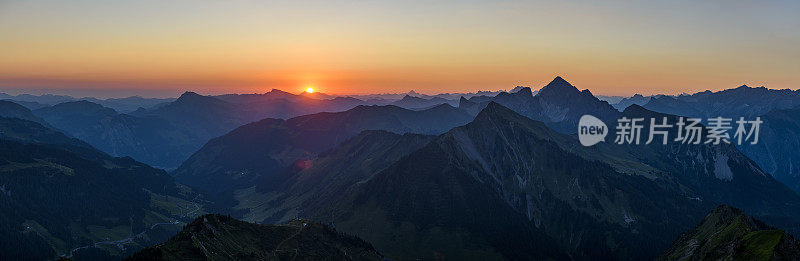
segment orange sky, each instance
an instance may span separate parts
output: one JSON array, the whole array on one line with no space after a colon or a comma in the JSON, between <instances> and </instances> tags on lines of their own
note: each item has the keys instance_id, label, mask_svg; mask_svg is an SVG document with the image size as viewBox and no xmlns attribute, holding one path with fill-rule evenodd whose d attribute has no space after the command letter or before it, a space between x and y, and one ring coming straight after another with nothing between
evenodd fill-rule
<instances>
[{"instance_id":1,"label":"orange sky","mask_svg":"<svg viewBox=\"0 0 800 261\"><path fill-rule=\"evenodd\" d=\"M197 1L28 1L6 0L0 2L0 89L136 89L179 93L187 89L203 93L262 92L275 88L298 92L313 84L321 92L340 94L402 92L412 90L428 93L510 89L517 85L540 87L558 74L582 89L590 89L595 94L619 95L691 92L732 88L742 84L775 88L800 89L800 3L788 1L768 1L751 4L727 1L698 3L679 1L648 5L623 1L598 4L592 1L537 3L466 1L439 1L415 3L391 3L380 1L327 2Z\"/></svg>"}]
</instances>

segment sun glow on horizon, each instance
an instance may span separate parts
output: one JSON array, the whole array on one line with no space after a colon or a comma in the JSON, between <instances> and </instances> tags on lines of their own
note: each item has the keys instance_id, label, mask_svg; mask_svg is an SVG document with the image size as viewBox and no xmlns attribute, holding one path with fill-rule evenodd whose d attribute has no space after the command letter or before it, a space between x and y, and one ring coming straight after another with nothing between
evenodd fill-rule
<instances>
[{"instance_id":1,"label":"sun glow on horizon","mask_svg":"<svg viewBox=\"0 0 800 261\"><path fill-rule=\"evenodd\" d=\"M314 91L313 87L308 87L306 90L307 93L314 93Z\"/></svg>"},{"instance_id":2,"label":"sun glow on horizon","mask_svg":"<svg viewBox=\"0 0 800 261\"><path fill-rule=\"evenodd\" d=\"M12 0L0 0L0 89L4 92L74 92L85 96L133 94L174 98L188 88L213 94L259 92L280 89L300 94L313 89L313 95L330 95L419 92L431 94L506 89L521 85L540 88L558 74L582 89L605 95L675 94L722 90L746 84L779 89L800 89L799 60L800 20L795 19L800 1L771 1L764 3L719 3L712 1L662 2L645 4L622 1L612 4L598 4L592 1L507 2L469 1L455 5L441 0L435 4L413 1L349 1L337 4L310 4L293 1L203 1L202 5L190 0L160 1L102 1Z\"/></svg>"}]
</instances>

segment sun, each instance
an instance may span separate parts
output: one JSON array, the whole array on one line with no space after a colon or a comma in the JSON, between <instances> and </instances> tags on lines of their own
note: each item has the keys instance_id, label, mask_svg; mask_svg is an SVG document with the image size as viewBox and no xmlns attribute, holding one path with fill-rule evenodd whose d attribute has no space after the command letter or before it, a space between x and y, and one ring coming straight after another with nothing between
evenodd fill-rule
<instances>
[{"instance_id":1,"label":"sun","mask_svg":"<svg viewBox=\"0 0 800 261\"><path fill-rule=\"evenodd\" d=\"M313 93L314 91L315 90L311 87L308 87L306 90L307 93Z\"/></svg>"}]
</instances>

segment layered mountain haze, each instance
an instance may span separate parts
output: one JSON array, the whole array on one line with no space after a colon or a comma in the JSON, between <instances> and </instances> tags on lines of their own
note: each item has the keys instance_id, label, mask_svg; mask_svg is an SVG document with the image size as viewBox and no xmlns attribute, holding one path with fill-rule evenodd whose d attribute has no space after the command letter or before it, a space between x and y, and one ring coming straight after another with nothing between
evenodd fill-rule
<instances>
[{"instance_id":1,"label":"layered mountain haze","mask_svg":"<svg viewBox=\"0 0 800 261\"><path fill-rule=\"evenodd\" d=\"M275 89L263 94L231 94L215 96L215 98L240 105L245 109L251 111L256 114L259 120L265 118L273 118L286 119L303 115L321 112L337 112L347 110L359 105L365 105L365 102L358 99L347 97L335 97L317 92L313 93L308 93L294 94L279 90Z\"/></svg>"},{"instance_id":2,"label":"layered mountain haze","mask_svg":"<svg viewBox=\"0 0 800 261\"><path fill-rule=\"evenodd\" d=\"M333 147L365 130L383 130L399 133L407 133L438 134L469 121L472 117L463 111L448 105L441 105L427 110L415 111L393 106L360 106L344 112L332 113L321 113L297 117L288 120L268 119L242 126L221 137L211 140L178 168L174 173L177 180L207 192L219 195L231 195L233 189L251 185L251 181L267 176L275 175L296 162L312 158L317 154Z\"/></svg>"},{"instance_id":3,"label":"layered mountain haze","mask_svg":"<svg viewBox=\"0 0 800 261\"><path fill-rule=\"evenodd\" d=\"M68 101L50 106L45 105L32 112L26 108L10 101L0 101L0 116L13 117L31 120L64 131L70 135L86 141L101 150L115 156L129 156L152 165L169 169L176 168L194 152L210 139L224 134L242 125L268 117L285 118L324 111L343 111L364 103L360 100L340 97L325 100L274 90L265 94L205 96L190 92L185 93L173 101L169 99L156 100L133 97L122 99L94 99L74 100L70 96L59 97ZM151 104L157 101L162 102L148 109L142 108L125 115L95 102L126 104Z\"/></svg>"},{"instance_id":4,"label":"layered mountain haze","mask_svg":"<svg viewBox=\"0 0 800 261\"><path fill-rule=\"evenodd\" d=\"M0 100L0 117L16 118L35 122L40 124L44 126L50 126L47 122L41 118L37 117L31 110L21 105L11 101Z\"/></svg>"},{"instance_id":5,"label":"layered mountain haze","mask_svg":"<svg viewBox=\"0 0 800 261\"><path fill-rule=\"evenodd\" d=\"M35 95L23 94L14 96L3 93L0 93L0 99L8 100L20 104L33 110L66 102L84 100L99 104L113 109L120 112L126 113L134 111L140 108L150 108L165 103L171 102L175 98L145 98L138 96L134 96L122 98L112 98L102 99L91 97L78 98L64 95Z\"/></svg>"},{"instance_id":6,"label":"layered mountain haze","mask_svg":"<svg viewBox=\"0 0 800 261\"><path fill-rule=\"evenodd\" d=\"M134 116L151 116L167 120L187 132L194 133L196 136L208 139L224 134L237 127L255 120L257 117L254 113L234 104L217 99L212 97L200 95L193 92L186 92L173 102L154 109L135 113Z\"/></svg>"},{"instance_id":7,"label":"layered mountain haze","mask_svg":"<svg viewBox=\"0 0 800 261\"><path fill-rule=\"evenodd\" d=\"M635 94L634 96L628 97L622 99L616 103L612 104L613 107L618 110L621 111L630 106L635 104L641 106L649 102L652 97L648 96L646 97L640 94Z\"/></svg>"},{"instance_id":8,"label":"layered mountain haze","mask_svg":"<svg viewBox=\"0 0 800 261\"><path fill-rule=\"evenodd\" d=\"M175 183L167 173L127 158L115 158L94 149L87 144L29 121L0 117L2 136L0 143L0 206L2 225L0 232L5 240L0 241L0 258L5 259L53 259L59 256L72 257L113 259L127 256L137 249L162 241L177 229L178 220L185 219L192 208L201 209L197 202L192 200L198 196L188 188Z\"/></svg>"},{"instance_id":9,"label":"layered mountain haze","mask_svg":"<svg viewBox=\"0 0 800 261\"><path fill-rule=\"evenodd\" d=\"M456 101L444 99L445 98L435 97L428 99L421 98L407 95L401 99L392 103L394 105L400 107L412 109L417 109L426 108L443 104L449 104L454 106L458 104Z\"/></svg>"},{"instance_id":10,"label":"layered mountain haze","mask_svg":"<svg viewBox=\"0 0 800 261\"><path fill-rule=\"evenodd\" d=\"M647 103L641 106L649 109L660 112L691 117L707 118L714 117L729 117L733 118L743 117L750 118L762 115L774 110L789 109L800 105L800 90L793 91L787 89L779 90L769 89L762 87L753 88L745 85L736 88L715 92L709 91L699 92L691 95L669 96L655 96Z\"/></svg>"},{"instance_id":11,"label":"layered mountain haze","mask_svg":"<svg viewBox=\"0 0 800 261\"><path fill-rule=\"evenodd\" d=\"M187 131L164 119L155 117L139 117L126 114L119 114L115 110L87 101L76 101L63 103L39 109L33 112L44 119L55 128L64 131L74 137L84 140L100 150L115 156L129 156L152 165L167 168L173 168L198 149L205 140L191 131Z\"/></svg>"},{"instance_id":12,"label":"layered mountain haze","mask_svg":"<svg viewBox=\"0 0 800 261\"><path fill-rule=\"evenodd\" d=\"M663 1L599 3L588 1L116 1L0 0L0 260L307 260L447 261L452 260L800 260L800 89L800 1Z\"/></svg>"},{"instance_id":13,"label":"layered mountain haze","mask_svg":"<svg viewBox=\"0 0 800 261\"><path fill-rule=\"evenodd\" d=\"M125 114L98 103L100 99L71 100L31 110L12 101L0 101L0 205L6 213L0 233L14 241L0 240L1 257L43 259L61 256L79 259L120 259L149 246L131 259L182 260L186 259L267 260L336 258L370 260L387 259L465 260L614 259L618 260L737 258L755 259L793 257L791 234L800 232L800 197L788 185L797 190L797 137L800 117L792 91L742 87L715 93L673 96L604 97L617 102L614 106L558 77L537 91L521 86L509 92L478 92L452 99L453 94L427 95L416 93L337 97L319 92L295 94L276 90L261 94L231 94L207 96L188 91L178 98ZM657 134L649 145L651 118L675 123L679 117L699 117L729 111L763 118L759 144L744 146L729 144L684 144L673 140L678 128L672 125L666 145ZM598 116L611 129L604 141L586 148L575 134L582 115ZM618 118L644 118L639 144L616 144L613 129ZM720 203L742 209L754 217L741 218L729 207L709 211ZM180 224L204 212L228 213L199 217L175 236ZM767 103L747 97L764 94ZM728 226L742 233L727 237ZM33 256L31 249L46 249ZM134 103L155 102L132 99Z\"/></svg>"},{"instance_id":14,"label":"layered mountain haze","mask_svg":"<svg viewBox=\"0 0 800 261\"><path fill-rule=\"evenodd\" d=\"M0 117L0 139L24 143L43 144L50 146L56 146L61 149L77 154L87 158L96 159L109 156L104 153L97 150L87 143L75 138L72 138L62 133L46 127L36 122L14 118L10 118Z\"/></svg>"},{"instance_id":15,"label":"layered mountain haze","mask_svg":"<svg viewBox=\"0 0 800 261\"><path fill-rule=\"evenodd\" d=\"M618 117L655 118L667 117L674 123L678 116L657 113L633 104L621 113L586 91L581 91L558 77L535 95L527 88L493 97L476 97L460 100L459 109L444 105L421 111L412 111L390 106L362 106L340 113L322 113L284 120L270 119L246 125L210 142L175 172L176 179L217 196L216 208L253 222L277 223L301 216L333 223L341 230L364 238L392 258L431 258L434 254L458 259L478 256L488 259L521 259L570 256L579 258L598 257L625 259L654 258L681 232L691 227L707 210L722 202L740 207L767 221L797 231L800 197L766 173L731 145L692 145L677 143L641 145L610 145L612 137L593 147L581 147L575 136L565 135L577 131L577 120L584 114L596 115L613 123ZM376 132L358 132L375 129L401 133L443 134L435 138ZM457 127L470 121L469 110L481 110L471 123ZM462 115L462 120L445 123L441 119L454 119L453 115ZM641 136L647 138L649 125L646 121ZM540 249L544 247L553 251L522 251L518 249ZM365 224L381 229L365 229Z\"/></svg>"},{"instance_id":16,"label":"layered mountain haze","mask_svg":"<svg viewBox=\"0 0 800 261\"><path fill-rule=\"evenodd\" d=\"M15 117L34 121L64 131L70 135L86 141L101 150L115 156L129 156L152 165L169 169L177 167L208 140L222 135L242 125L268 118L284 119L321 112L339 112L372 103L349 97L336 97L317 92L294 94L275 89L263 94L230 94L214 96L206 96L187 91L177 99L148 99L135 96L116 99L76 98L68 96L33 96L29 95L7 96L16 100L0 102L0 116ZM420 98L406 95L410 100L388 100L377 103L384 104L397 103L400 107L416 109L428 109L443 104L455 102L440 97ZM16 103L36 103L34 112ZM113 106L116 110L103 105Z\"/></svg>"},{"instance_id":17,"label":"layered mountain haze","mask_svg":"<svg viewBox=\"0 0 800 261\"><path fill-rule=\"evenodd\" d=\"M54 105L60 103L71 101L75 101L77 99L71 96L61 95L46 94L40 95L22 94L16 95L10 95L6 93L0 93L0 99L6 100L10 100L16 102L18 101L21 102L33 104L48 105Z\"/></svg>"}]
</instances>

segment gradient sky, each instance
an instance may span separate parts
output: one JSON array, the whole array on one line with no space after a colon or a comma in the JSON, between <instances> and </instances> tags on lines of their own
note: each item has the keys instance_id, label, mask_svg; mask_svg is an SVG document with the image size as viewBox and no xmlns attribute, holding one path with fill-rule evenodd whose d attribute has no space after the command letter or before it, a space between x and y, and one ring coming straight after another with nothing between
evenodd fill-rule
<instances>
[{"instance_id":1,"label":"gradient sky","mask_svg":"<svg viewBox=\"0 0 800 261\"><path fill-rule=\"evenodd\" d=\"M320 91L339 94L401 92L412 90L425 93L510 89L517 85L540 87L558 74L582 89L589 89L596 94L618 95L692 92L732 88L742 84L780 89L800 87L800 1L635 1L413 1L203 1L195 0L87 1L0 0L0 92L50 89L106 92L138 90L145 96L170 96L189 89L203 93L241 93L264 92L274 88L298 92L312 84Z\"/></svg>"}]
</instances>

